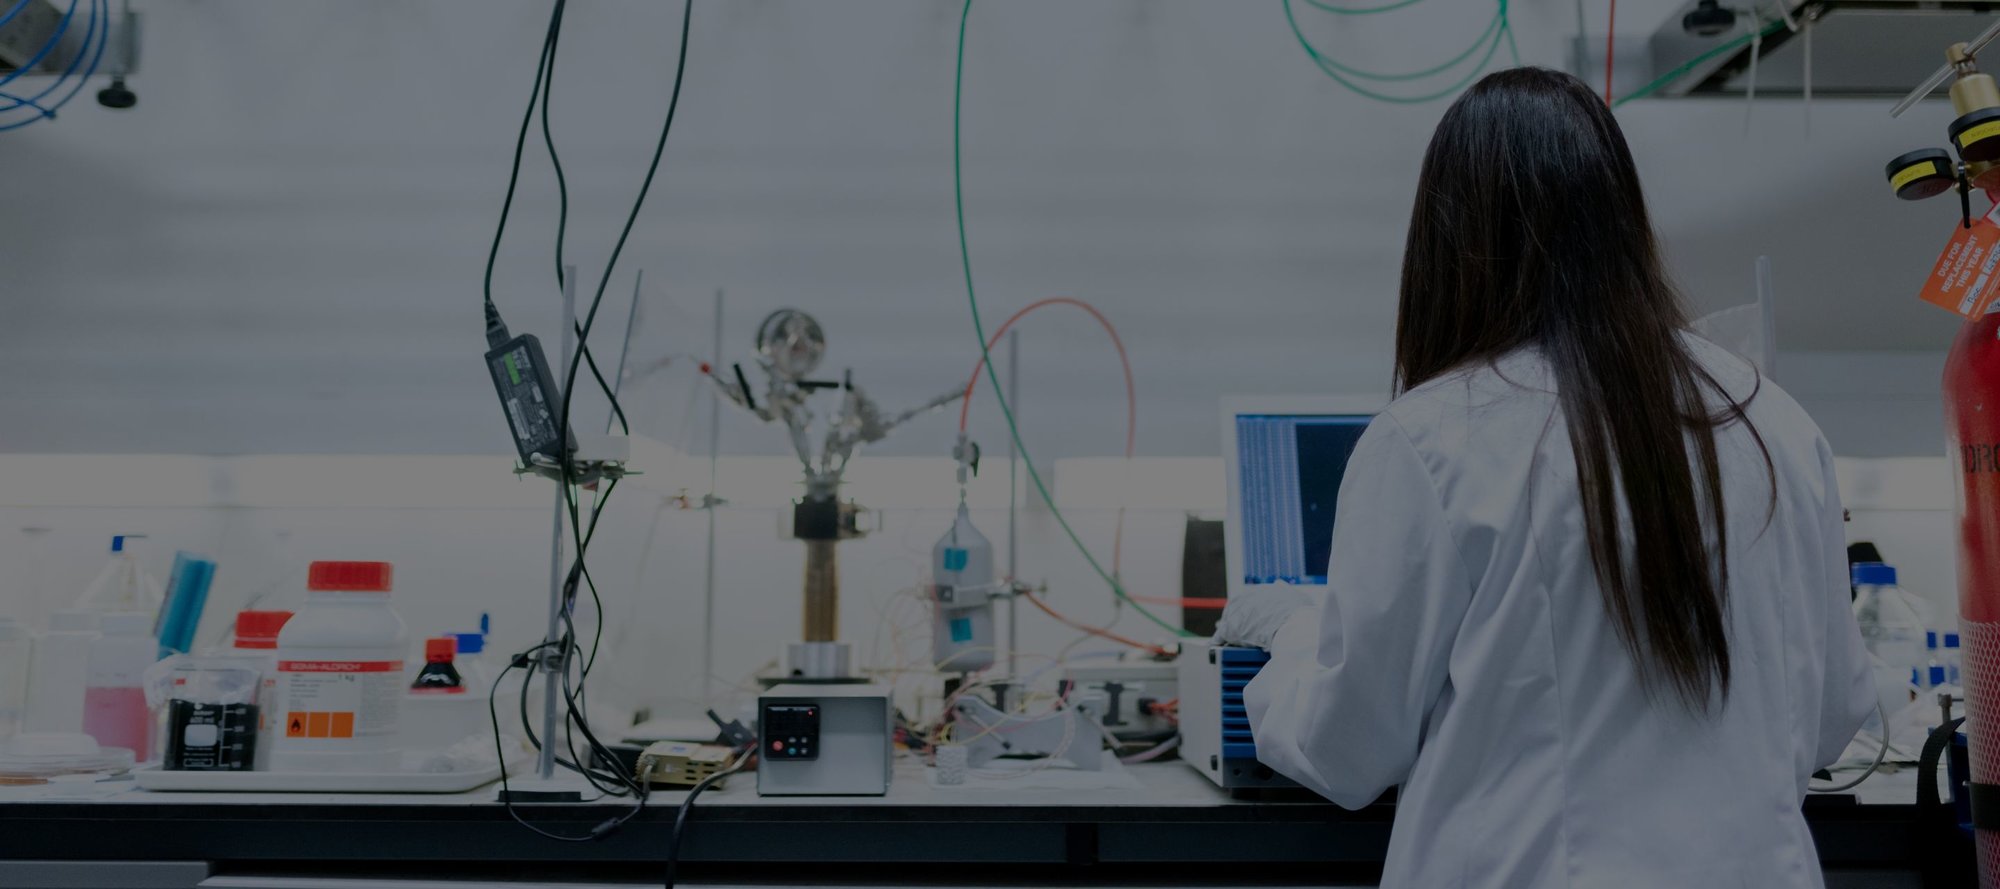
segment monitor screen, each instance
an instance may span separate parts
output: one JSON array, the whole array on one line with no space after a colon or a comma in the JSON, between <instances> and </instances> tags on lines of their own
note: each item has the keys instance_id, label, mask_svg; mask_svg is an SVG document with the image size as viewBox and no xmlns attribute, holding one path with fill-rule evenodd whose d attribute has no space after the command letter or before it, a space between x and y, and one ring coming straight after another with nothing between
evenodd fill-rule
<instances>
[{"instance_id":1,"label":"monitor screen","mask_svg":"<svg viewBox=\"0 0 2000 889\"><path fill-rule=\"evenodd\" d=\"M1365 415L1239 414L1235 418L1241 511L1242 581L1248 585L1278 583L1325 585L1338 493L1349 457L1373 416Z\"/></svg>"}]
</instances>

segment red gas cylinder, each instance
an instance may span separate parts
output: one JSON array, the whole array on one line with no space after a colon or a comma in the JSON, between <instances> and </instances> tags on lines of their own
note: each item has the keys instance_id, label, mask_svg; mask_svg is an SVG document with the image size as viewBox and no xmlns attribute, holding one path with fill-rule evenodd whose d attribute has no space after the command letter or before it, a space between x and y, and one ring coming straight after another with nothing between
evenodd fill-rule
<instances>
[{"instance_id":1,"label":"red gas cylinder","mask_svg":"<svg viewBox=\"0 0 2000 889\"><path fill-rule=\"evenodd\" d=\"M1955 472L1960 529L1958 571L1961 630L1965 642L1963 678L1967 697L1967 723L1975 812L1982 810L1981 797L1991 795L2000 800L2000 745L2000 312L1965 322L1948 357L1944 375L1944 402L1949 449ZM2000 886L2000 831L1984 824L1976 834L1981 885L1990 889Z\"/></svg>"}]
</instances>

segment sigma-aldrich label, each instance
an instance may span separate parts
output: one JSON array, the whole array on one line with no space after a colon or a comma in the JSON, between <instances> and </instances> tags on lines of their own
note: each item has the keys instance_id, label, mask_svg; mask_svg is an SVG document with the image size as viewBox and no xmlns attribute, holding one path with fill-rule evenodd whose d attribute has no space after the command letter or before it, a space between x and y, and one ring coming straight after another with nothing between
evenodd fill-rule
<instances>
[{"instance_id":1,"label":"sigma-aldrich label","mask_svg":"<svg viewBox=\"0 0 2000 889\"><path fill-rule=\"evenodd\" d=\"M335 742L394 735L397 729L404 664L400 661L319 661L287 660L278 662L278 697L283 703L278 731L288 742L317 739Z\"/></svg>"}]
</instances>

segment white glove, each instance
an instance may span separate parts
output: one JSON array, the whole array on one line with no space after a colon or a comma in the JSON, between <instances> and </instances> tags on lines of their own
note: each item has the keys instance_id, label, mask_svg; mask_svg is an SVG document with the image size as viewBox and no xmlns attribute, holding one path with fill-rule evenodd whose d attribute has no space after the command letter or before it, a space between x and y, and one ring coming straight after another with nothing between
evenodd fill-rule
<instances>
[{"instance_id":1,"label":"white glove","mask_svg":"<svg viewBox=\"0 0 2000 889\"><path fill-rule=\"evenodd\" d=\"M1216 628L1214 639L1220 644L1268 649L1276 634L1295 613L1311 604L1311 600L1304 591L1288 583L1247 586L1242 592L1230 597Z\"/></svg>"}]
</instances>

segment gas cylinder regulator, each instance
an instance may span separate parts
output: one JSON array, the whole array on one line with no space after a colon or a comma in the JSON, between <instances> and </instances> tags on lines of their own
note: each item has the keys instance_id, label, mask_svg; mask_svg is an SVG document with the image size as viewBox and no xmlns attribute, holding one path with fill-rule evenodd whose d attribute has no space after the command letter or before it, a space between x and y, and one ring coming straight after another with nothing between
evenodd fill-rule
<instances>
[{"instance_id":1,"label":"gas cylinder regulator","mask_svg":"<svg viewBox=\"0 0 2000 889\"><path fill-rule=\"evenodd\" d=\"M1946 49L1946 64L1907 96L1891 112L1897 117L1949 79L1954 79L1948 91L1957 115L1947 128L1948 142L1958 157L1944 149L1922 147L1891 160L1884 171L1891 188L1898 198L1915 201L1934 197L1956 188L1960 198L1963 225L1970 229L1972 218L1970 194L1971 189L2000 190L2000 135L2000 88L1992 75L1979 71L1976 56L2000 34L2000 24L1993 25L1971 42L1955 44Z\"/></svg>"}]
</instances>

